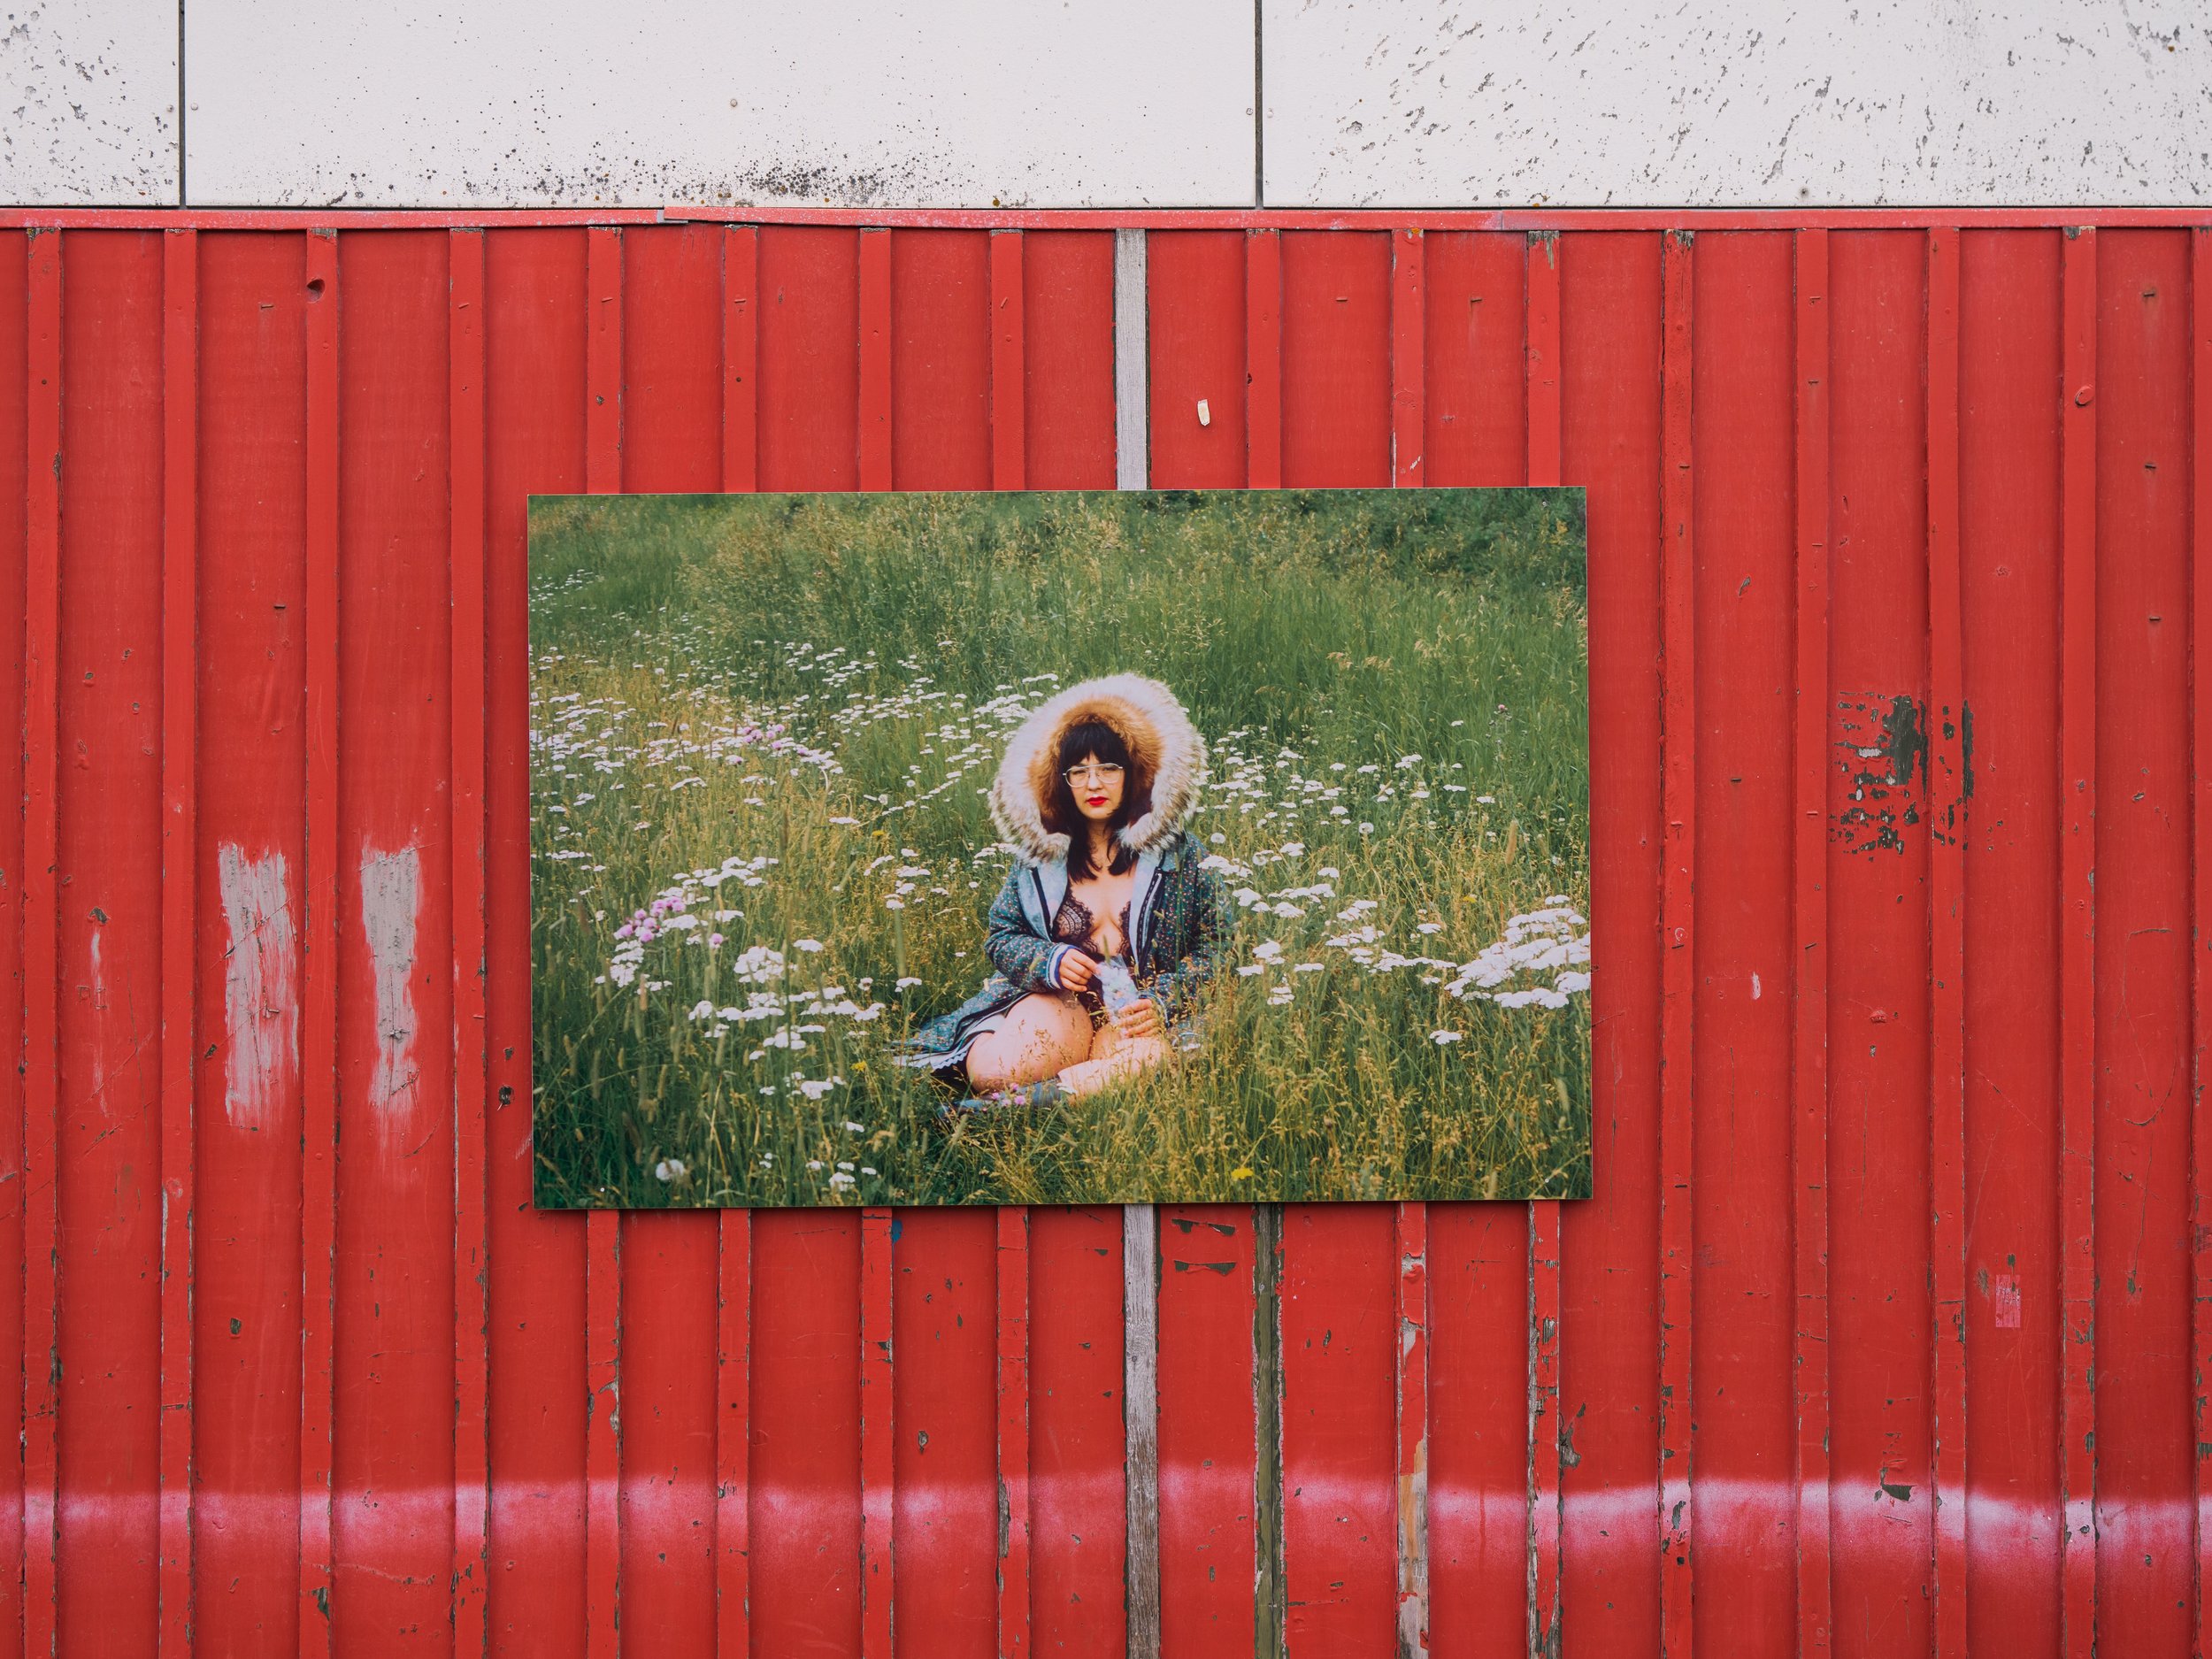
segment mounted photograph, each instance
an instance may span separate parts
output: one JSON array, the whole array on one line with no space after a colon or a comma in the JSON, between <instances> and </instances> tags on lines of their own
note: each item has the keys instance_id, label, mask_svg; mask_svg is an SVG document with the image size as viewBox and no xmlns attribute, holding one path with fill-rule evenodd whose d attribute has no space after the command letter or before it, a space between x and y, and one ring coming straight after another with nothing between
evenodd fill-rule
<instances>
[{"instance_id":1,"label":"mounted photograph","mask_svg":"<svg viewBox=\"0 0 2212 1659\"><path fill-rule=\"evenodd\" d=\"M555 1208L1071 1203L1574 1198L1589 1193L1591 1121L1586 591L1583 495L1570 488L534 497L529 517L535 1202Z\"/></svg>"}]
</instances>

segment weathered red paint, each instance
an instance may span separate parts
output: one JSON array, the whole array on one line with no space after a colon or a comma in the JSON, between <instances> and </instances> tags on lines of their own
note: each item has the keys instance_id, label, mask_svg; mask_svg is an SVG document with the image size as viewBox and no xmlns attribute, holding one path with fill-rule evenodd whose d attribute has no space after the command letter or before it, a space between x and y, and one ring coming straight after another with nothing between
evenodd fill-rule
<instances>
[{"instance_id":1,"label":"weathered red paint","mask_svg":"<svg viewBox=\"0 0 2212 1659\"><path fill-rule=\"evenodd\" d=\"M1291 1210L1277 1258L1248 1209L1160 1212L1160 1629L1167 1654L1563 1651L2187 1653L2199 1631L2208 1119L2194 1105L2204 1009L2200 628L2212 357L2201 215L1911 212L1857 215L16 215L0 250L0 634L22 818L0 828L16 1074L0 1179L0 1342L26 1412L1 1510L0 1652L967 1653L1110 1655L1125 1642L1120 1214L575 1217L530 1210L524 500L533 491L1107 484L1112 476L1112 224L1149 224L1152 479L1158 486L1568 481L1590 491L1598 1156L1587 1204ZM1281 1389L1251 1371L1280 1271ZM1283 1526L1260 1512L1279 1463Z\"/></svg>"}]
</instances>

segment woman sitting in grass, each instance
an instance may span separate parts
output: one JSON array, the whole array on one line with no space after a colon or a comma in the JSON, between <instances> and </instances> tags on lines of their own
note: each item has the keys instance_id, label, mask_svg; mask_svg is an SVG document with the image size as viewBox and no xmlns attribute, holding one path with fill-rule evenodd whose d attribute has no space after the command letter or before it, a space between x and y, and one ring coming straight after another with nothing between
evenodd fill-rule
<instances>
[{"instance_id":1,"label":"woman sitting in grass","mask_svg":"<svg viewBox=\"0 0 2212 1659\"><path fill-rule=\"evenodd\" d=\"M1204 780L1205 744L1166 686L1125 673L1079 683L1046 702L1014 733L990 795L993 818L1018 860L988 913L986 951L995 971L969 1001L918 1030L906 1063L955 1079L963 1067L972 1093L963 1108L1042 1103L1096 1090L1160 1064L1177 1041L1188 1042L1194 994L1210 974L1227 933L1225 890L1183 827Z\"/></svg>"}]
</instances>

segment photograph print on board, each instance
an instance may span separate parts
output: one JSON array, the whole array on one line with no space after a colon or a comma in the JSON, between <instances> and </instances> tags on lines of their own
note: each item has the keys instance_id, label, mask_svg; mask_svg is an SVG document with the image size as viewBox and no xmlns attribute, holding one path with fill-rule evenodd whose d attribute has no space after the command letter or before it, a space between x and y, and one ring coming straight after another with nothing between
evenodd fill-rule
<instances>
[{"instance_id":1,"label":"photograph print on board","mask_svg":"<svg viewBox=\"0 0 2212 1659\"><path fill-rule=\"evenodd\" d=\"M536 497L529 518L535 1200L549 1208L1570 1199L1589 1192L1591 1121L1586 591L1581 491L1427 490Z\"/></svg>"}]
</instances>

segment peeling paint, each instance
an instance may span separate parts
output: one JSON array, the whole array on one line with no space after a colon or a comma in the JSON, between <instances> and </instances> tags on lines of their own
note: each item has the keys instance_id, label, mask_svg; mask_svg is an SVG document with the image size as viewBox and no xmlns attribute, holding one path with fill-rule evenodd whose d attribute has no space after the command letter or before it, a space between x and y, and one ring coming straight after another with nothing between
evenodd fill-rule
<instances>
[{"instance_id":1,"label":"peeling paint","mask_svg":"<svg viewBox=\"0 0 2212 1659\"><path fill-rule=\"evenodd\" d=\"M383 1110L410 1103L419 1074L413 1048L418 1020L412 993L421 886L419 850L411 844L389 853L365 846L359 866L363 926L373 967L377 1057L368 1095L371 1106Z\"/></svg>"},{"instance_id":2,"label":"peeling paint","mask_svg":"<svg viewBox=\"0 0 2212 1659\"><path fill-rule=\"evenodd\" d=\"M1921 704L1909 695L1843 696L1838 700L1835 745L1847 784L1844 803L1831 816L1830 838L1847 852L1870 855L1882 851L1903 853L1906 832L1923 824L1927 777L1928 743Z\"/></svg>"},{"instance_id":3,"label":"peeling paint","mask_svg":"<svg viewBox=\"0 0 2212 1659\"><path fill-rule=\"evenodd\" d=\"M226 1118L235 1128L254 1131L272 1127L278 1122L292 1083L298 1074L299 958L285 856L274 849L256 859L233 842L218 847L218 886L227 931L225 949Z\"/></svg>"}]
</instances>

